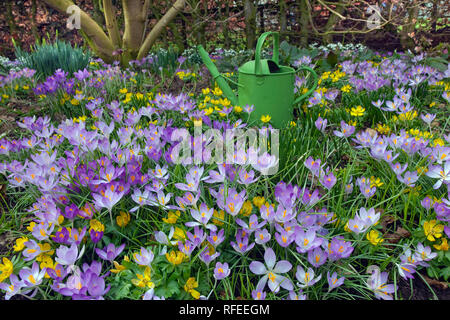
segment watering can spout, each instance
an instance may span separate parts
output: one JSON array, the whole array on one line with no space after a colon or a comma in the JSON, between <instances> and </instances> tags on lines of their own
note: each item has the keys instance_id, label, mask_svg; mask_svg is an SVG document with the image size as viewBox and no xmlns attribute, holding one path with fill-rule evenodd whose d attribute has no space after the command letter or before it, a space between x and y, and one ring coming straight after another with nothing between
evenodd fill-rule
<instances>
[{"instance_id":1,"label":"watering can spout","mask_svg":"<svg viewBox=\"0 0 450 320\"><path fill-rule=\"evenodd\" d=\"M197 48L199 54L203 62L210 72L213 78L226 97L230 100L232 105L238 105L238 99L232 89L228 84L225 79L220 73L210 58L209 55L203 47L202 45L198 45Z\"/></svg>"}]
</instances>

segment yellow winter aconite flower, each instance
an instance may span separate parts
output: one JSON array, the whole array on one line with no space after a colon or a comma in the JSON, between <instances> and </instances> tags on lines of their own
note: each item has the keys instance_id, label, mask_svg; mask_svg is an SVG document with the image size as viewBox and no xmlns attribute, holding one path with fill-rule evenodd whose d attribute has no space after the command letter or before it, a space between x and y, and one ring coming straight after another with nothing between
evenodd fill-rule
<instances>
[{"instance_id":1,"label":"yellow winter aconite flower","mask_svg":"<svg viewBox=\"0 0 450 320\"><path fill-rule=\"evenodd\" d=\"M182 263L187 257L183 252L179 251L175 252L176 251L171 251L170 253L166 253L165 256L168 261L169 262L174 265L178 265Z\"/></svg>"},{"instance_id":2,"label":"yellow winter aconite flower","mask_svg":"<svg viewBox=\"0 0 450 320\"><path fill-rule=\"evenodd\" d=\"M442 244L436 245L435 243L434 247L438 250L443 251L447 251L449 250L449 246L448 242L446 238L442 238L441 243Z\"/></svg>"},{"instance_id":3,"label":"yellow winter aconite flower","mask_svg":"<svg viewBox=\"0 0 450 320\"><path fill-rule=\"evenodd\" d=\"M174 212L173 211L169 211L168 213L168 217L166 218L162 218L162 220L166 223L172 224L176 223L181 214L179 210L178 210Z\"/></svg>"},{"instance_id":4,"label":"yellow winter aconite flower","mask_svg":"<svg viewBox=\"0 0 450 320\"><path fill-rule=\"evenodd\" d=\"M258 196L253 198L253 204L258 207L259 210L260 208L265 202L265 198L264 197L260 197Z\"/></svg>"},{"instance_id":5,"label":"yellow winter aconite flower","mask_svg":"<svg viewBox=\"0 0 450 320\"><path fill-rule=\"evenodd\" d=\"M345 84L342 88L341 86L341 91L346 93L350 92L352 88L351 86L347 84L346 86Z\"/></svg>"},{"instance_id":6,"label":"yellow winter aconite flower","mask_svg":"<svg viewBox=\"0 0 450 320\"><path fill-rule=\"evenodd\" d=\"M385 183L381 182L380 178L376 178L373 176L371 176L370 179L370 188L376 187L380 187Z\"/></svg>"},{"instance_id":7,"label":"yellow winter aconite flower","mask_svg":"<svg viewBox=\"0 0 450 320\"><path fill-rule=\"evenodd\" d=\"M243 108L239 106L235 106L234 109L235 112L237 113L241 113L243 109L241 109Z\"/></svg>"},{"instance_id":8,"label":"yellow winter aconite flower","mask_svg":"<svg viewBox=\"0 0 450 320\"><path fill-rule=\"evenodd\" d=\"M178 227L175 227L174 234L173 233L173 238L176 240L182 240L186 239L186 234L184 230Z\"/></svg>"},{"instance_id":9,"label":"yellow winter aconite flower","mask_svg":"<svg viewBox=\"0 0 450 320\"><path fill-rule=\"evenodd\" d=\"M103 232L105 229L104 225L99 221L95 219L91 219L93 220L90 220L90 226L89 233L92 230L99 232Z\"/></svg>"},{"instance_id":10,"label":"yellow winter aconite flower","mask_svg":"<svg viewBox=\"0 0 450 320\"><path fill-rule=\"evenodd\" d=\"M2 282L6 279L12 274L13 270L13 264L8 258L4 257L3 258L3 263L0 263L0 282Z\"/></svg>"},{"instance_id":11,"label":"yellow winter aconite flower","mask_svg":"<svg viewBox=\"0 0 450 320\"><path fill-rule=\"evenodd\" d=\"M110 272L114 273L118 273L124 270L126 270L126 267L122 265L121 266L118 262L114 261L113 260L114 268L109 270L111 271Z\"/></svg>"},{"instance_id":12,"label":"yellow winter aconite flower","mask_svg":"<svg viewBox=\"0 0 450 320\"><path fill-rule=\"evenodd\" d=\"M365 107L364 109L363 107L359 105L356 107L351 108L350 112L351 116L359 117L364 115L365 111Z\"/></svg>"},{"instance_id":13,"label":"yellow winter aconite flower","mask_svg":"<svg viewBox=\"0 0 450 320\"><path fill-rule=\"evenodd\" d=\"M26 237L23 237L16 239L16 242L14 246L13 247L15 252L22 251L25 247L24 243L28 241L29 239Z\"/></svg>"},{"instance_id":14,"label":"yellow winter aconite flower","mask_svg":"<svg viewBox=\"0 0 450 320\"><path fill-rule=\"evenodd\" d=\"M366 237L371 243L372 244L376 246L377 245L383 242L384 240L381 236L379 232L375 230L371 230L367 235Z\"/></svg>"},{"instance_id":15,"label":"yellow winter aconite flower","mask_svg":"<svg viewBox=\"0 0 450 320\"><path fill-rule=\"evenodd\" d=\"M270 121L271 120L271 116L269 115L262 115L260 119L263 123L266 123Z\"/></svg>"},{"instance_id":16,"label":"yellow winter aconite flower","mask_svg":"<svg viewBox=\"0 0 450 320\"><path fill-rule=\"evenodd\" d=\"M425 221L424 226L423 225L425 235L429 241L433 241L432 242L436 240L436 238L440 238L442 237L442 233L444 229L444 225L438 224L437 225L437 220L432 220L428 221Z\"/></svg>"},{"instance_id":17,"label":"yellow winter aconite flower","mask_svg":"<svg viewBox=\"0 0 450 320\"><path fill-rule=\"evenodd\" d=\"M223 210L220 210L218 211L214 209L213 213L213 217L212 221L215 225L222 226L225 218L225 214Z\"/></svg>"},{"instance_id":18,"label":"yellow winter aconite flower","mask_svg":"<svg viewBox=\"0 0 450 320\"><path fill-rule=\"evenodd\" d=\"M131 218L130 214L126 212L123 211L122 210L116 218L116 222L119 227L125 227L130 222Z\"/></svg>"},{"instance_id":19,"label":"yellow winter aconite flower","mask_svg":"<svg viewBox=\"0 0 450 320\"><path fill-rule=\"evenodd\" d=\"M240 211L240 215L241 214L245 216L249 216L251 213L253 208L252 203L248 200L246 201L245 201Z\"/></svg>"},{"instance_id":20,"label":"yellow winter aconite flower","mask_svg":"<svg viewBox=\"0 0 450 320\"><path fill-rule=\"evenodd\" d=\"M194 277L190 277L186 282L186 283L184 286L184 290L192 295L195 299L199 299L200 297L200 293L194 289L198 287L198 282L196 281Z\"/></svg>"},{"instance_id":21,"label":"yellow winter aconite flower","mask_svg":"<svg viewBox=\"0 0 450 320\"><path fill-rule=\"evenodd\" d=\"M151 282L151 271L150 267L147 266L145 269L143 274L136 274L137 279L132 279L131 282L135 285L142 288L154 288L154 284L155 283Z\"/></svg>"}]
</instances>

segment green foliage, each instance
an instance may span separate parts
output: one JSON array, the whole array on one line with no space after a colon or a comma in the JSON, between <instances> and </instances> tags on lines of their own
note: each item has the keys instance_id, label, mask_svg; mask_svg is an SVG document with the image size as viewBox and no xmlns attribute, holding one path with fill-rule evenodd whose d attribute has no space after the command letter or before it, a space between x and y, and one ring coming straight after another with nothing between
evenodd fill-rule
<instances>
[{"instance_id":1,"label":"green foliage","mask_svg":"<svg viewBox=\"0 0 450 320\"><path fill-rule=\"evenodd\" d=\"M31 52L27 52L16 46L15 47L16 58L20 60L23 67L25 67L36 70L36 76L39 79L43 79L53 74L57 69L61 69L67 72L71 75L78 70L83 69L88 65L91 56L89 52L86 52L76 46L74 47L69 43L57 39L54 43L47 43L44 39L41 43L37 43L31 48Z\"/></svg>"}]
</instances>

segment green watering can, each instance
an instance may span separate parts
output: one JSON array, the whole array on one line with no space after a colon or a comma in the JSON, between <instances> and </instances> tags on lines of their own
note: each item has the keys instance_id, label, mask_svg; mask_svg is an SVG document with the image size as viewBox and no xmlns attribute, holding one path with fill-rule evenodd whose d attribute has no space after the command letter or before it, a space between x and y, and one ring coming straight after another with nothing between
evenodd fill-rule
<instances>
[{"instance_id":1,"label":"green watering can","mask_svg":"<svg viewBox=\"0 0 450 320\"><path fill-rule=\"evenodd\" d=\"M243 107L246 105L254 105L254 110L250 116L250 120L260 121L261 117L268 115L271 117L270 123L276 128L284 128L293 118L293 106L298 104L312 93L316 89L318 82L318 77L314 70L308 67L303 66L296 70L288 66L279 66L279 36L278 32L265 32L260 37L257 43L255 55L255 60L247 62L238 69L238 97L225 80L231 81L221 75L205 50L201 45L197 46L198 51L204 63L223 92L226 97L231 101L232 105L237 105ZM294 93L295 73L301 70L305 70L311 73L314 79L314 85L306 93L294 100ZM272 59L261 59L261 50L266 39L269 35L273 35L273 54Z\"/></svg>"}]
</instances>

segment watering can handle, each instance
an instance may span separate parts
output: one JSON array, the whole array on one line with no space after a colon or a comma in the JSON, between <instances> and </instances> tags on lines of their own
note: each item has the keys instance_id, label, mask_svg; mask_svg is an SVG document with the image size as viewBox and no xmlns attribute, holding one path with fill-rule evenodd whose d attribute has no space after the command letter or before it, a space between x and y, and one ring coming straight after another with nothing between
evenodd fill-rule
<instances>
[{"instance_id":1,"label":"watering can handle","mask_svg":"<svg viewBox=\"0 0 450 320\"><path fill-rule=\"evenodd\" d=\"M314 84L312 88L307 91L307 92L296 99L295 98L294 104L300 103L300 102L314 92L314 91L317 87L318 83L318 76L316 72L311 68L306 66L303 66L296 70L296 72L303 70L309 71L313 76L314 80Z\"/></svg>"},{"instance_id":2,"label":"watering can handle","mask_svg":"<svg viewBox=\"0 0 450 320\"><path fill-rule=\"evenodd\" d=\"M277 32L270 31L263 33L259 38L256 46L255 55L255 74L260 75L261 73L261 66L260 62L262 46L263 46L265 40L269 35L273 35L273 53L272 60L274 60L276 64L279 64L279 33Z\"/></svg>"}]
</instances>

